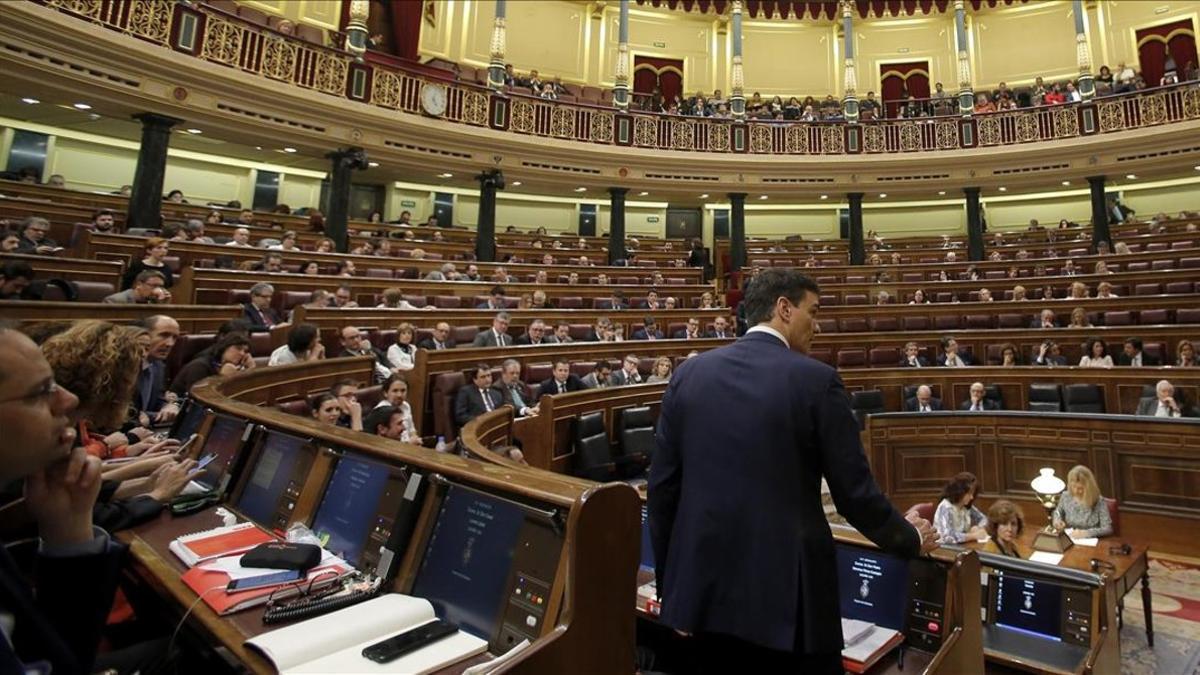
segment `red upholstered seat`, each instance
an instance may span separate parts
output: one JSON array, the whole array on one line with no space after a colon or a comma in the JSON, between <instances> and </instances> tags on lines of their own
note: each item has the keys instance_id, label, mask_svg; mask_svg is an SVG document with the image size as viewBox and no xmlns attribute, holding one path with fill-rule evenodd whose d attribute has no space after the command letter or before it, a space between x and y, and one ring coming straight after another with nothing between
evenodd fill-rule
<instances>
[{"instance_id":1,"label":"red upholstered seat","mask_svg":"<svg viewBox=\"0 0 1200 675\"><path fill-rule=\"evenodd\" d=\"M579 296L568 296L566 297L562 297L558 299L558 307L564 309L583 309L583 298Z\"/></svg>"},{"instance_id":2,"label":"red upholstered seat","mask_svg":"<svg viewBox=\"0 0 1200 675\"><path fill-rule=\"evenodd\" d=\"M844 296L845 305L864 305L868 303L868 299L866 294L849 293Z\"/></svg>"},{"instance_id":3,"label":"red upholstered seat","mask_svg":"<svg viewBox=\"0 0 1200 675\"><path fill-rule=\"evenodd\" d=\"M542 362L540 363L530 363L525 365L523 369L523 379L526 383L535 384L539 384L543 381L550 378L553 368L553 363Z\"/></svg>"},{"instance_id":4,"label":"red upholstered seat","mask_svg":"<svg viewBox=\"0 0 1200 675\"><path fill-rule=\"evenodd\" d=\"M846 317L838 320L839 328L841 332L865 332L867 329L867 323L864 317Z\"/></svg>"},{"instance_id":5,"label":"red upholstered seat","mask_svg":"<svg viewBox=\"0 0 1200 675\"><path fill-rule=\"evenodd\" d=\"M952 330L960 328L960 317L955 315L940 315L934 317L934 330Z\"/></svg>"},{"instance_id":6,"label":"red upholstered seat","mask_svg":"<svg viewBox=\"0 0 1200 675\"><path fill-rule=\"evenodd\" d=\"M285 313L296 306L307 302L311 294L303 291L283 291L276 294L278 301L280 310Z\"/></svg>"},{"instance_id":7,"label":"red upholstered seat","mask_svg":"<svg viewBox=\"0 0 1200 675\"><path fill-rule=\"evenodd\" d=\"M1200 268L1200 257L1191 257L1187 258L1183 258L1178 261L1181 268L1193 269Z\"/></svg>"},{"instance_id":8,"label":"red upholstered seat","mask_svg":"<svg viewBox=\"0 0 1200 675\"><path fill-rule=\"evenodd\" d=\"M838 325L836 319L817 319L817 325L821 333L834 333L838 332Z\"/></svg>"},{"instance_id":9,"label":"red upholstered seat","mask_svg":"<svg viewBox=\"0 0 1200 675\"><path fill-rule=\"evenodd\" d=\"M965 327L969 329L991 329L993 326L993 316L988 314L970 314L965 316L964 321Z\"/></svg>"},{"instance_id":10,"label":"red upholstered seat","mask_svg":"<svg viewBox=\"0 0 1200 675\"><path fill-rule=\"evenodd\" d=\"M250 293L249 289L232 289L228 291L229 302L236 304L244 304L249 302L250 298Z\"/></svg>"},{"instance_id":11,"label":"red upholstered seat","mask_svg":"<svg viewBox=\"0 0 1200 675\"><path fill-rule=\"evenodd\" d=\"M1103 313L1103 321L1106 326L1127 326L1133 324L1133 316L1131 311L1108 311Z\"/></svg>"},{"instance_id":12,"label":"red upholstered seat","mask_svg":"<svg viewBox=\"0 0 1200 675\"><path fill-rule=\"evenodd\" d=\"M403 295L402 298L415 307L425 307L428 303L427 296L423 295Z\"/></svg>"},{"instance_id":13,"label":"red upholstered seat","mask_svg":"<svg viewBox=\"0 0 1200 675\"><path fill-rule=\"evenodd\" d=\"M1152 325L1167 324L1171 322L1170 317L1170 310L1162 309L1149 309L1139 311L1139 324L1144 325Z\"/></svg>"},{"instance_id":14,"label":"red upholstered seat","mask_svg":"<svg viewBox=\"0 0 1200 675\"><path fill-rule=\"evenodd\" d=\"M931 523L932 524L936 509L935 503L929 502L916 504L908 510L913 511L921 518Z\"/></svg>"},{"instance_id":15,"label":"red upholstered seat","mask_svg":"<svg viewBox=\"0 0 1200 675\"><path fill-rule=\"evenodd\" d=\"M908 331L914 331L929 330L931 325L928 317L922 316L903 316L901 319L903 330Z\"/></svg>"},{"instance_id":16,"label":"red upholstered seat","mask_svg":"<svg viewBox=\"0 0 1200 675\"><path fill-rule=\"evenodd\" d=\"M1200 323L1200 308L1187 308L1176 310L1176 323L1181 324L1193 324Z\"/></svg>"},{"instance_id":17,"label":"red upholstered seat","mask_svg":"<svg viewBox=\"0 0 1200 675\"><path fill-rule=\"evenodd\" d=\"M815 349L811 349L809 353L810 357L831 366L835 366L832 350L827 348L819 348Z\"/></svg>"},{"instance_id":18,"label":"red upholstered seat","mask_svg":"<svg viewBox=\"0 0 1200 675\"><path fill-rule=\"evenodd\" d=\"M461 346L467 346L471 344L480 330L479 326L454 326L451 330L451 336L455 344Z\"/></svg>"},{"instance_id":19,"label":"red upholstered seat","mask_svg":"<svg viewBox=\"0 0 1200 675\"><path fill-rule=\"evenodd\" d=\"M178 338L166 361L168 381L184 365L192 360L202 350L215 343L215 333L199 333L189 334L185 333Z\"/></svg>"},{"instance_id":20,"label":"red upholstered seat","mask_svg":"<svg viewBox=\"0 0 1200 675\"><path fill-rule=\"evenodd\" d=\"M1144 248L1145 252L1159 252L1163 251L1168 250L1169 247L1167 243L1163 242L1153 242L1146 244Z\"/></svg>"},{"instance_id":21,"label":"red upholstered seat","mask_svg":"<svg viewBox=\"0 0 1200 675\"><path fill-rule=\"evenodd\" d=\"M391 269L373 268L367 268L365 272L365 276L371 278L383 278L390 279L394 277Z\"/></svg>"},{"instance_id":22,"label":"red upholstered seat","mask_svg":"<svg viewBox=\"0 0 1200 675\"><path fill-rule=\"evenodd\" d=\"M838 350L836 360L837 368L844 368L863 367L866 363L866 354L864 349L860 348L844 348Z\"/></svg>"},{"instance_id":23,"label":"red upholstered seat","mask_svg":"<svg viewBox=\"0 0 1200 675\"><path fill-rule=\"evenodd\" d=\"M846 275L844 283L851 284L859 284L866 283L866 277L861 275Z\"/></svg>"},{"instance_id":24,"label":"red upholstered seat","mask_svg":"<svg viewBox=\"0 0 1200 675\"><path fill-rule=\"evenodd\" d=\"M924 279L923 274L919 272L904 272L901 276L903 282L908 283L921 283Z\"/></svg>"},{"instance_id":25,"label":"red upholstered seat","mask_svg":"<svg viewBox=\"0 0 1200 675\"><path fill-rule=\"evenodd\" d=\"M894 331L898 330L898 321L896 317L892 316L886 316L884 317L872 317L868 319L868 326L871 331Z\"/></svg>"},{"instance_id":26,"label":"red upholstered seat","mask_svg":"<svg viewBox=\"0 0 1200 675\"><path fill-rule=\"evenodd\" d=\"M269 357L273 349L271 341L271 334L268 332L257 332L249 334L250 347L251 355L255 357L265 356Z\"/></svg>"},{"instance_id":27,"label":"red upholstered seat","mask_svg":"<svg viewBox=\"0 0 1200 675\"><path fill-rule=\"evenodd\" d=\"M869 363L871 367L893 367L899 362L900 356L900 350L895 347L876 347L869 350Z\"/></svg>"},{"instance_id":28,"label":"red upholstered seat","mask_svg":"<svg viewBox=\"0 0 1200 675\"><path fill-rule=\"evenodd\" d=\"M461 308L461 298L454 296L439 295L433 297L433 304L436 308L443 309L456 309Z\"/></svg>"},{"instance_id":29,"label":"red upholstered seat","mask_svg":"<svg viewBox=\"0 0 1200 675\"><path fill-rule=\"evenodd\" d=\"M431 395L433 418L433 435L444 437L448 442L456 438L457 429L454 420L454 402L458 389L466 384L467 379L463 372L447 372L437 374L434 379Z\"/></svg>"},{"instance_id":30,"label":"red upholstered seat","mask_svg":"<svg viewBox=\"0 0 1200 675\"><path fill-rule=\"evenodd\" d=\"M1151 261L1151 269L1156 271L1161 270L1169 270L1175 268L1175 261L1167 259L1165 260L1155 260Z\"/></svg>"},{"instance_id":31,"label":"red upholstered seat","mask_svg":"<svg viewBox=\"0 0 1200 675\"><path fill-rule=\"evenodd\" d=\"M1174 282L1168 282L1164 287L1165 293L1170 295L1189 294L1193 292L1194 283L1190 281L1176 281Z\"/></svg>"},{"instance_id":32,"label":"red upholstered seat","mask_svg":"<svg viewBox=\"0 0 1200 675\"><path fill-rule=\"evenodd\" d=\"M1111 536L1120 536L1120 516L1117 499L1112 498L1103 498L1109 513L1111 522L1112 530Z\"/></svg>"},{"instance_id":33,"label":"red upholstered seat","mask_svg":"<svg viewBox=\"0 0 1200 675\"><path fill-rule=\"evenodd\" d=\"M1171 243L1170 250L1182 250L1186 249L1193 248L1195 245L1193 241L1177 241Z\"/></svg>"},{"instance_id":34,"label":"red upholstered seat","mask_svg":"<svg viewBox=\"0 0 1200 675\"><path fill-rule=\"evenodd\" d=\"M1142 272L1149 271L1150 267L1150 263L1146 262L1129 262L1126 267L1126 271L1131 272Z\"/></svg>"},{"instance_id":35,"label":"red upholstered seat","mask_svg":"<svg viewBox=\"0 0 1200 675\"><path fill-rule=\"evenodd\" d=\"M1022 314L1004 313L997 315L997 328L1024 328L1029 323Z\"/></svg>"},{"instance_id":36,"label":"red upholstered seat","mask_svg":"<svg viewBox=\"0 0 1200 675\"><path fill-rule=\"evenodd\" d=\"M833 306L841 304L839 296L836 294L820 294L819 297L820 304L824 306Z\"/></svg>"},{"instance_id":37,"label":"red upholstered seat","mask_svg":"<svg viewBox=\"0 0 1200 675\"><path fill-rule=\"evenodd\" d=\"M306 418L311 417L311 407L309 403L306 399L299 399L276 404L276 408L282 412L288 414Z\"/></svg>"},{"instance_id":38,"label":"red upholstered seat","mask_svg":"<svg viewBox=\"0 0 1200 675\"><path fill-rule=\"evenodd\" d=\"M1162 290L1161 284L1157 283L1139 283L1134 286L1134 295L1154 295L1161 294Z\"/></svg>"}]
</instances>

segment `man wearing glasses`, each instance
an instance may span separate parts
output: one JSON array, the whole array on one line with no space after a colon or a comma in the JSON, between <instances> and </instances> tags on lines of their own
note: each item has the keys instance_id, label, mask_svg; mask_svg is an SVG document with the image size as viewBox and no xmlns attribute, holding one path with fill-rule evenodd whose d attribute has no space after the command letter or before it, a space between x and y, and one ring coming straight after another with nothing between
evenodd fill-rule
<instances>
[{"instance_id":1,"label":"man wearing glasses","mask_svg":"<svg viewBox=\"0 0 1200 675\"><path fill-rule=\"evenodd\" d=\"M341 342L343 349L339 357L369 356L375 359L375 377L376 383L381 383L389 378L397 369L393 367L383 352L372 345L355 326L347 326L341 330Z\"/></svg>"},{"instance_id":2,"label":"man wearing glasses","mask_svg":"<svg viewBox=\"0 0 1200 675\"><path fill-rule=\"evenodd\" d=\"M277 313L271 306L274 290L272 285L260 282L253 285L250 290L250 302L243 305L243 318L249 323L251 332L264 332L279 324L283 323Z\"/></svg>"},{"instance_id":3,"label":"man wearing glasses","mask_svg":"<svg viewBox=\"0 0 1200 675\"><path fill-rule=\"evenodd\" d=\"M17 253L48 255L63 250L54 240L49 238L50 224L45 218L31 216L24 219L22 226L22 235L18 244Z\"/></svg>"}]
</instances>

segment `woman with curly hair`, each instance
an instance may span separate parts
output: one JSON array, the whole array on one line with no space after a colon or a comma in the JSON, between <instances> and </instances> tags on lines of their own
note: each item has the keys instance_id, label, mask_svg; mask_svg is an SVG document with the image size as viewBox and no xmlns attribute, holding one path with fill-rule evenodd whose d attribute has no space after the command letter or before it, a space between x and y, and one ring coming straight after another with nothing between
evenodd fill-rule
<instances>
[{"instance_id":1,"label":"woman with curly hair","mask_svg":"<svg viewBox=\"0 0 1200 675\"><path fill-rule=\"evenodd\" d=\"M54 372L55 381L80 397L79 416L98 429L118 429L126 421L133 398L137 379L149 342L148 334L144 329L122 326L98 320L82 320L46 340L41 347Z\"/></svg>"}]
</instances>

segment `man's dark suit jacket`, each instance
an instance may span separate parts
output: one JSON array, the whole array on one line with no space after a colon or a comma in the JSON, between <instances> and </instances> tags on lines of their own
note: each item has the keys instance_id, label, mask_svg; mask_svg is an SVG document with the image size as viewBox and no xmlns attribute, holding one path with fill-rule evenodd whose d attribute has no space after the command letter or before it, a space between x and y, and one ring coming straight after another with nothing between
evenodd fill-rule
<instances>
[{"instance_id":1,"label":"man's dark suit jacket","mask_svg":"<svg viewBox=\"0 0 1200 675\"><path fill-rule=\"evenodd\" d=\"M857 529L886 550L909 557L919 553L919 535L878 489L859 439L859 429L842 382L832 367L794 352L772 335L755 331L733 343L686 360L676 370L665 393L656 431L657 447L649 476L648 516L662 606L661 621L674 629L726 634L775 650L828 654L842 650L839 598L834 543L822 508L821 479L825 476L838 511Z\"/></svg>"},{"instance_id":2,"label":"man's dark suit jacket","mask_svg":"<svg viewBox=\"0 0 1200 675\"><path fill-rule=\"evenodd\" d=\"M960 361L967 366L974 365L971 357L967 354L960 352L957 355ZM944 353L937 356L937 365L943 368L946 364L946 356Z\"/></svg>"},{"instance_id":3,"label":"man's dark suit jacket","mask_svg":"<svg viewBox=\"0 0 1200 675\"><path fill-rule=\"evenodd\" d=\"M36 597L24 580L16 563L4 548L0 546L0 609L15 616L15 628L11 643L0 638L0 673L24 673L23 663L49 661L55 673L91 673L102 630L114 596L125 551L124 547L110 540L105 551L97 554L66 557L37 556L35 576Z\"/></svg>"},{"instance_id":4,"label":"man's dark suit jacket","mask_svg":"<svg viewBox=\"0 0 1200 675\"><path fill-rule=\"evenodd\" d=\"M473 384L468 383L457 391L455 403L455 422L460 428L471 420L487 411L479 389ZM492 410L503 404L502 395L498 390L488 388L487 392L492 403Z\"/></svg>"},{"instance_id":5,"label":"man's dark suit jacket","mask_svg":"<svg viewBox=\"0 0 1200 675\"><path fill-rule=\"evenodd\" d=\"M733 330L728 329L722 333L724 334L719 336L716 331L707 331L704 335L705 338L716 338L720 337L724 338L729 339L736 337Z\"/></svg>"},{"instance_id":6,"label":"man's dark suit jacket","mask_svg":"<svg viewBox=\"0 0 1200 675\"><path fill-rule=\"evenodd\" d=\"M918 412L920 406L916 397L910 397L905 400L905 411L910 412ZM929 406L932 411L941 411L944 409L941 399L932 396L929 402Z\"/></svg>"},{"instance_id":7,"label":"man's dark suit jacket","mask_svg":"<svg viewBox=\"0 0 1200 675\"><path fill-rule=\"evenodd\" d=\"M985 398L982 401L984 411L991 411L1000 409L999 405L993 400ZM967 411L971 410L972 402L969 398L960 404L959 410Z\"/></svg>"},{"instance_id":8,"label":"man's dark suit jacket","mask_svg":"<svg viewBox=\"0 0 1200 675\"><path fill-rule=\"evenodd\" d=\"M594 328L589 331L589 332L585 338L585 341L594 342L600 342L601 340L598 334Z\"/></svg>"},{"instance_id":9,"label":"man's dark suit jacket","mask_svg":"<svg viewBox=\"0 0 1200 675\"><path fill-rule=\"evenodd\" d=\"M1143 350L1141 354L1143 366L1162 366L1161 360L1149 354ZM1114 358L1116 365L1123 366L1130 366L1132 359L1122 351Z\"/></svg>"},{"instance_id":10,"label":"man's dark suit jacket","mask_svg":"<svg viewBox=\"0 0 1200 675\"><path fill-rule=\"evenodd\" d=\"M533 393L530 387L524 382L520 380L516 380L511 385L507 385L502 381L498 381L493 384L493 389L500 393L503 404L510 405L514 407L515 414L520 415L520 410L513 398L512 388L518 389L524 407L532 407L535 403Z\"/></svg>"},{"instance_id":11,"label":"man's dark suit jacket","mask_svg":"<svg viewBox=\"0 0 1200 675\"><path fill-rule=\"evenodd\" d=\"M921 367L930 367L927 358L917 355L917 360ZM902 357L897 365L900 367L916 367L911 365L906 357Z\"/></svg>"},{"instance_id":12,"label":"man's dark suit jacket","mask_svg":"<svg viewBox=\"0 0 1200 675\"><path fill-rule=\"evenodd\" d=\"M492 328L488 329L477 334L473 342L473 346L478 347L495 347L499 346L496 334ZM505 333L504 335L505 346L510 346L514 344L513 338Z\"/></svg>"},{"instance_id":13,"label":"man's dark suit jacket","mask_svg":"<svg viewBox=\"0 0 1200 675\"><path fill-rule=\"evenodd\" d=\"M686 329L682 329L674 332L672 336L673 339L689 339ZM703 332L699 332L696 337L690 339L699 339L707 336Z\"/></svg>"},{"instance_id":14,"label":"man's dark suit jacket","mask_svg":"<svg viewBox=\"0 0 1200 675\"><path fill-rule=\"evenodd\" d=\"M622 367L611 372L609 380L610 386L623 386L634 383ZM645 377L641 377L640 382L645 382Z\"/></svg>"},{"instance_id":15,"label":"man's dark suit jacket","mask_svg":"<svg viewBox=\"0 0 1200 675\"><path fill-rule=\"evenodd\" d=\"M1030 365L1043 366L1067 366L1068 364L1066 357L1061 355L1056 356L1047 354L1041 363L1038 363L1035 356L1033 363Z\"/></svg>"},{"instance_id":16,"label":"man's dark suit jacket","mask_svg":"<svg viewBox=\"0 0 1200 675\"><path fill-rule=\"evenodd\" d=\"M432 338L427 338L421 341L416 345L420 348L432 351L437 349ZM444 344L444 348L449 349L455 348L456 345L453 339L448 338Z\"/></svg>"},{"instance_id":17,"label":"man's dark suit jacket","mask_svg":"<svg viewBox=\"0 0 1200 675\"><path fill-rule=\"evenodd\" d=\"M1031 321L1030 328L1039 329L1043 328L1041 318L1039 317ZM1058 327L1057 319L1052 327Z\"/></svg>"},{"instance_id":18,"label":"man's dark suit jacket","mask_svg":"<svg viewBox=\"0 0 1200 675\"><path fill-rule=\"evenodd\" d=\"M528 333L526 333L519 336L513 340L513 343L517 345L532 345L533 343ZM557 344L557 340L551 336L549 337L544 337L537 343L541 345Z\"/></svg>"},{"instance_id":19,"label":"man's dark suit jacket","mask_svg":"<svg viewBox=\"0 0 1200 675\"><path fill-rule=\"evenodd\" d=\"M273 308L268 307L261 312L251 303L243 303L243 319L247 321L250 325L250 330L255 332L268 331L271 327L264 323L263 314L271 320L271 325L277 325L283 322Z\"/></svg>"},{"instance_id":20,"label":"man's dark suit jacket","mask_svg":"<svg viewBox=\"0 0 1200 675\"><path fill-rule=\"evenodd\" d=\"M372 355L378 364L386 368L391 369L394 367L388 359L385 353L374 346L370 346L371 357ZM344 349L337 355L340 357L348 357L365 356L369 354L359 354L350 352L349 350Z\"/></svg>"},{"instance_id":21,"label":"man's dark suit jacket","mask_svg":"<svg viewBox=\"0 0 1200 675\"><path fill-rule=\"evenodd\" d=\"M649 339L646 329L640 329L632 333L631 339L636 340L645 340ZM665 339L663 332L656 329L653 333L654 339Z\"/></svg>"},{"instance_id":22,"label":"man's dark suit jacket","mask_svg":"<svg viewBox=\"0 0 1200 675\"><path fill-rule=\"evenodd\" d=\"M551 395L559 393L557 383L555 379L552 377L541 383L537 394L539 401L542 396ZM571 392L583 390L587 388L576 374L569 374L565 383L567 391Z\"/></svg>"}]
</instances>

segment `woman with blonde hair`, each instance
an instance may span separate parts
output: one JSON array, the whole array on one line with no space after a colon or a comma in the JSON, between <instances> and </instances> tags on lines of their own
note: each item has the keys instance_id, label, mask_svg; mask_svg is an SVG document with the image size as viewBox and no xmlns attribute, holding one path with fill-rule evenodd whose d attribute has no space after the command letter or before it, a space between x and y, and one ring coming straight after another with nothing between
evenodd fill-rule
<instances>
[{"instance_id":1,"label":"woman with blonde hair","mask_svg":"<svg viewBox=\"0 0 1200 675\"><path fill-rule=\"evenodd\" d=\"M1200 361L1197 360L1194 344L1189 340L1184 339L1178 342L1176 352L1177 354L1175 366L1180 367L1195 367L1200 365Z\"/></svg>"},{"instance_id":2,"label":"woman with blonde hair","mask_svg":"<svg viewBox=\"0 0 1200 675\"><path fill-rule=\"evenodd\" d=\"M1076 465L1069 472L1067 478L1067 489L1061 496L1058 504L1052 514L1052 522L1056 528L1069 530L1072 535L1079 538L1104 537L1113 534L1112 520L1106 502L1102 497L1094 475L1090 469L1082 465Z\"/></svg>"},{"instance_id":3,"label":"woman with blonde hair","mask_svg":"<svg viewBox=\"0 0 1200 675\"><path fill-rule=\"evenodd\" d=\"M656 360L652 369L652 374L646 379L646 383L669 382L673 368L673 364L670 358L665 356L659 356Z\"/></svg>"},{"instance_id":4,"label":"woman with blonde hair","mask_svg":"<svg viewBox=\"0 0 1200 675\"><path fill-rule=\"evenodd\" d=\"M1077 307L1072 310L1070 321L1068 328L1094 328L1093 324L1089 320L1085 307Z\"/></svg>"},{"instance_id":5,"label":"woman with blonde hair","mask_svg":"<svg viewBox=\"0 0 1200 675\"><path fill-rule=\"evenodd\" d=\"M1025 521L1023 512L1019 506L1008 500L1001 499L994 502L987 512L987 524L985 528L990 538L984 546L984 552L1016 558L1028 558L1031 552L1018 540L1024 529Z\"/></svg>"}]
</instances>

